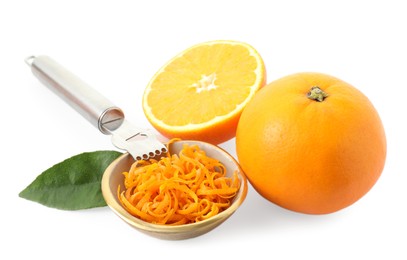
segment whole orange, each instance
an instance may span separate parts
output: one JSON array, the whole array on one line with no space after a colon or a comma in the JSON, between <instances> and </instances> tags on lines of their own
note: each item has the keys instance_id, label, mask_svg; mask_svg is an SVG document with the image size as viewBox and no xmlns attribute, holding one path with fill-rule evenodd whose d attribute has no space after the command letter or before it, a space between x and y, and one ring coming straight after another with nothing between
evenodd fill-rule
<instances>
[{"instance_id":1,"label":"whole orange","mask_svg":"<svg viewBox=\"0 0 407 260\"><path fill-rule=\"evenodd\" d=\"M335 212L352 204L366 194L377 181L383 170L386 154L386 141L384 129L378 113L367 97L351 85L335 77L318 73L299 73L284 77L271 83L259 90L245 108L238 123L236 139L237 156L244 171L255 190L271 202L293 211L312 214L323 214Z\"/></svg>"}]
</instances>

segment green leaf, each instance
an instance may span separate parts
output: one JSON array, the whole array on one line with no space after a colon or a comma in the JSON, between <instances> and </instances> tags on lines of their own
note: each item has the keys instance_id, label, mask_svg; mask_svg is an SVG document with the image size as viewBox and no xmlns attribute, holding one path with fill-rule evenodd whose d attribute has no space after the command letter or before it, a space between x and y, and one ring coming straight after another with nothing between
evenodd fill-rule
<instances>
[{"instance_id":1,"label":"green leaf","mask_svg":"<svg viewBox=\"0 0 407 260\"><path fill-rule=\"evenodd\" d=\"M66 210L78 210L106 206L101 190L101 180L104 172L111 162L122 154L116 151L97 151L79 154L65 160L53 166L38 176L32 183L19 193L20 197L37 202L49 207Z\"/></svg>"}]
</instances>

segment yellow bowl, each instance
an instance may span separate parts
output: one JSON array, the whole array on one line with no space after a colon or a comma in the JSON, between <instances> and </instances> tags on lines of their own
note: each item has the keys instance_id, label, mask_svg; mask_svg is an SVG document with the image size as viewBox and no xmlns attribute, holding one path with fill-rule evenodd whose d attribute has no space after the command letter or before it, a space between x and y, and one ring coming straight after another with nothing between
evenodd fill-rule
<instances>
[{"instance_id":1,"label":"yellow bowl","mask_svg":"<svg viewBox=\"0 0 407 260\"><path fill-rule=\"evenodd\" d=\"M127 153L121 156L111 163L104 173L102 180L102 192L107 205L123 220L131 226L144 233L157 238L171 240L178 240L196 237L206 233L212 230L221 224L233 214L243 202L247 194L247 180L237 161L229 154L224 150L217 146L208 143L197 141L178 141L171 144L169 149L171 153L177 153L181 150L184 143L192 145L198 145L201 149L205 151L208 156L218 159L226 167L228 176L231 177L236 170L240 181L240 187L230 207L222 212L206 220L190 224L186 224L175 226L153 224L142 220L133 216L123 208L117 197L117 192L118 186L124 187L124 177L122 172L129 170L134 161L131 155Z\"/></svg>"}]
</instances>

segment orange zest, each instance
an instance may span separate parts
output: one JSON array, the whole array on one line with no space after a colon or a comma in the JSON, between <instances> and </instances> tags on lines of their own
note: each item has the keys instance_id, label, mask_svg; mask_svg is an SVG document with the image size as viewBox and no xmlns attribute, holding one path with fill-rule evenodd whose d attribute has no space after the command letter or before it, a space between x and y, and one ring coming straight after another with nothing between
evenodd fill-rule
<instances>
[{"instance_id":1,"label":"orange zest","mask_svg":"<svg viewBox=\"0 0 407 260\"><path fill-rule=\"evenodd\" d=\"M159 224L176 225L193 223L204 220L216 215L229 207L240 186L239 180L235 171L232 178L227 176L225 166L217 160L209 157L197 146L184 145L179 154L169 155L158 160L151 159L147 161L141 160L134 163L128 172L124 172L125 180L124 179L125 190L121 192L118 186L118 198L125 209L132 215L150 223Z\"/></svg>"}]
</instances>

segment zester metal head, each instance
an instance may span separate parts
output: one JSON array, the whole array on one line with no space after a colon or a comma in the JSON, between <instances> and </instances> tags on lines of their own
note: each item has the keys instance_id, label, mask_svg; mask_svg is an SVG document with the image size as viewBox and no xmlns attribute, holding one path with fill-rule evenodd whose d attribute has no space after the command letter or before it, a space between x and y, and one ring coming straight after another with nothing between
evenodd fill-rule
<instances>
[{"instance_id":1,"label":"zester metal head","mask_svg":"<svg viewBox=\"0 0 407 260\"><path fill-rule=\"evenodd\" d=\"M129 152L135 160L146 160L160 155L167 152L167 147L159 141L157 139L155 135L151 130L145 129L136 128L130 123L126 120L124 118L122 124L118 128L113 131L109 131L112 135L112 142L117 148L125 150Z\"/></svg>"}]
</instances>

